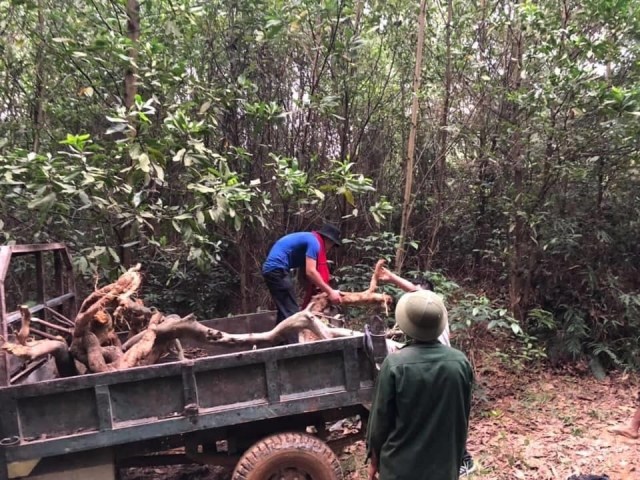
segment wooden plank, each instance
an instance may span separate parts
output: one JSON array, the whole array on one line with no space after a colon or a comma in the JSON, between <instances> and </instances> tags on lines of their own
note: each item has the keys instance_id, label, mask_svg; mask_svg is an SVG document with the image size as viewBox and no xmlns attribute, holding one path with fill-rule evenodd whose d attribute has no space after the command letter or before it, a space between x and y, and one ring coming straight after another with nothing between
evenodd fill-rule
<instances>
[{"instance_id":1,"label":"wooden plank","mask_svg":"<svg viewBox=\"0 0 640 480\"><path fill-rule=\"evenodd\" d=\"M47 339L53 340L57 340L56 336L35 328L31 327L30 329L30 333L44 338Z\"/></svg>"},{"instance_id":2,"label":"wooden plank","mask_svg":"<svg viewBox=\"0 0 640 480\"><path fill-rule=\"evenodd\" d=\"M73 334L73 328L67 326L63 326L45 321L38 318L32 318L30 323L41 325L45 327L65 334Z\"/></svg>"},{"instance_id":3,"label":"wooden plank","mask_svg":"<svg viewBox=\"0 0 640 480\"><path fill-rule=\"evenodd\" d=\"M49 361L49 358L42 358L32 362L26 366L23 370L15 374L11 379L11 383L15 384L18 381L25 377L27 377L32 373L37 370Z\"/></svg>"},{"instance_id":4,"label":"wooden plank","mask_svg":"<svg viewBox=\"0 0 640 480\"><path fill-rule=\"evenodd\" d=\"M65 303L64 314L70 319L75 319L78 310L74 276L71 255L66 247L62 253L62 258L67 272L65 276L67 283L66 287L68 292L74 296Z\"/></svg>"},{"instance_id":5,"label":"wooden plank","mask_svg":"<svg viewBox=\"0 0 640 480\"><path fill-rule=\"evenodd\" d=\"M48 310L57 321L66 326L73 329L75 326L74 322L61 313L57 312L56 310L49 307L45 306L45 309ZM126 335L124 336L128 335L128 332L122 332Z\"/></svg>"}]
</instances>

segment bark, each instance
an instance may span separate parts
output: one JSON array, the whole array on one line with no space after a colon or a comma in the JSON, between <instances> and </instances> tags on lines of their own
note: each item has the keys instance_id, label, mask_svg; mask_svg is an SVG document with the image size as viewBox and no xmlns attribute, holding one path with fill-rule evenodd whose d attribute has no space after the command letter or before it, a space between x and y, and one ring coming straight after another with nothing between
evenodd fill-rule
<instances>
[{"instance_id":1,"label":"bark","mask_svg":"<svg viewBox=\"0 0 640 480\"><path fill-rule=\"evenodd\" d=\"M24 344L19 344L8 342L2 345L2 349L15 356L23 360L31 361L56 352L59 349L68 350L67 344L62 339L56 340L45 339L43 340L34 341Z\"/></svg>"},{"instance_id":2,"label":"bark","mask_svg":"<svg viewBox=\"0 0 640 480\"><path fill-rule=\"evenodd\" d=\"M126 0L127 26L127 36L131 43L129 50L129 56L130 60L124 78L124 105L127 113L134 105L137 92L137 72L135 67L138 57L138 42L140 34L140 6L138 0ZM130 247L124 247L131 241L132 231L131 225L128 225L123 228L116 227L116 233L120 239L119 256L121 264L127 268L133 263L131 251ZM137 123L133 123L133 127L128 135L130 141L134 140L137 134ZM128 157L129 167L133 164L132 159Z\"/></svg>"},{"instance_id":3,"label":"bark","mask_svg":"<svg viewBox=\"0 0 640 480\"><path fill-rule=\"evenodd\" d=\"M521 121L521 113L516 105L507 99L506 111L509 122L515 126L509 140L509 147L505 164L510 165L513 177L514 200L510 217L511 229L509 252L509 290L510 306L515 318L521 322L525 317L525 308L528 301L530 282L528 265L530 252L527 246L529 241L528 226L523 213L525 209L525 171L522 134L519 125ZM506 78L508 91L517 91L521 85L521 77L523 50L523 36L517 23L510 30L510 48L508 52Z\"/></svg>"}]
</instances>

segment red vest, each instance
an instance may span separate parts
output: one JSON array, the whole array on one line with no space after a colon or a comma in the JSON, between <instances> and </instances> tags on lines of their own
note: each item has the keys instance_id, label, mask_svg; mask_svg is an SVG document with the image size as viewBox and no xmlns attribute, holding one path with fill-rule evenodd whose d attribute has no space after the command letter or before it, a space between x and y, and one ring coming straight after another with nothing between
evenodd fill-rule
<instances>
[{"instance_id":1,"label":"red vest","mask_svg":"<svg viewBox=\"0 0 640 480\"><path fill-rule=\"evenodd\" d=\"M317 238L320 245L320 249L318 255L316 269L325 283L329 284L330 276L327 260L325 240L320 234L313 230L313 235ZM306 289L303 302L302 303L302 308L305 308L309 304L311 297L319 291L317 287L310 281L307 281Z\"/></svg>"}]
</instances>

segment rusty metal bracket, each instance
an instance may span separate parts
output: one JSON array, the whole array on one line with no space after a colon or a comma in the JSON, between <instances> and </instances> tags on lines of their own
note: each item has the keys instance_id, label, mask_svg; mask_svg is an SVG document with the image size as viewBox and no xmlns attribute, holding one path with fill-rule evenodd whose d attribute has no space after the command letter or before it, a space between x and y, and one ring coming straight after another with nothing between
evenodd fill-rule
<instances>
[{"instance_id":1,"label":"rusty metal bracket","mask_svg":"<svg viewBox=\"0 0 640 480\"><path fill-rule=\"evenodd\" d=\"M386 335L383 328L381 330L380 325L381 319L375 318L372 326L365 324L363 340L365 353L376 370L379 371L382 363L388 354L388 351L386 341Z\"/></svg>"},{"instance_id":2,"label":"rusty metal bracket","mask_svg":"<svg viewBox=\"0 0 640 480\"><path fill-rule=\"evenodd\" d=\"M0 439L0 446L11 446L16 445L20 443L20 437L18 436L10 436L12 437L7 437Z\"/></svg>"}]
</instances>

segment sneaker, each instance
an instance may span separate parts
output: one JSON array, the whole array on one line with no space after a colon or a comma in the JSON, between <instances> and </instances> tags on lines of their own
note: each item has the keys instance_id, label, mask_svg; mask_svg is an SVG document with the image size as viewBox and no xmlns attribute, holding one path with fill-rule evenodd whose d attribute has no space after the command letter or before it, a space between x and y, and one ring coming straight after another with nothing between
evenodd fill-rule
<instances>
[{"instance_id":1,"label":"sneaker","mask_svg":"<svg viewBox=\"0 0 640 480\"><path fill-rule=\"evenodd\" d=\"M471 456L464 456L462 464L459 470L459 476L461 477L465 477L469 475L476 470L476 466Z\"/></svg>"}]
</instances>

